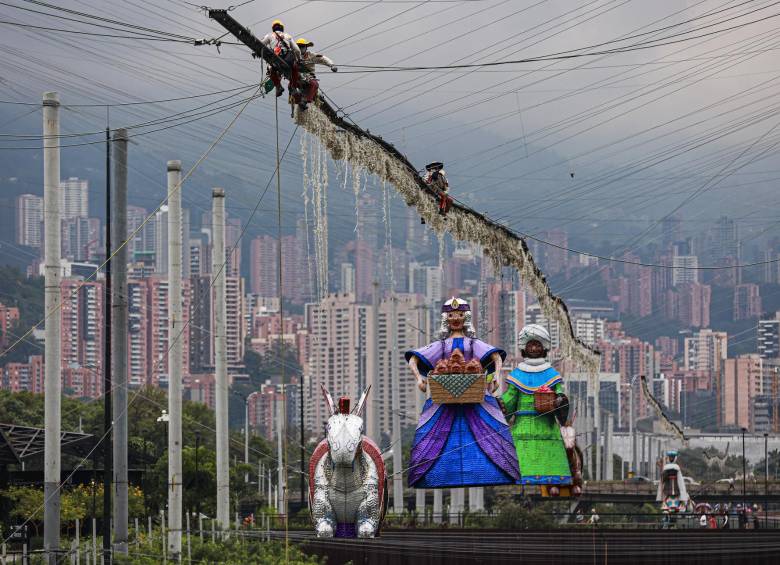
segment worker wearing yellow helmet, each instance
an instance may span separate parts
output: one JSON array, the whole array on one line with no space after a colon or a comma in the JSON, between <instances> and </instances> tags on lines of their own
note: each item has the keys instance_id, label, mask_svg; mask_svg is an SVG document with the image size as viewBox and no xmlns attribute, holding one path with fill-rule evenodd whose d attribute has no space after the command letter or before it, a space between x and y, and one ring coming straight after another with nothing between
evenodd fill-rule
<instances>
[{"instance_id":1,"label":"worker wearing yellow helmet","mask_svg":"<svg viewBox=\"0 0 780 565\"><path fill-rule=\"evenodd\" d=\"M271 49L281 62L269 67L269 75L276 89L276 96L281 96L284 90L281 84L281 71L289 69L290 73L290 85L291 93L296 94L298 86L298 63L301 58L301 52L298 45L294 41L292 36L284 31L284 25L282 21L277 19L272 22L272 31L264 36L261 41L267 48Z\"/></svg>"},{"instance_id":2,"label":"worker wearing yellow helmet","mask_svg":"<svg viewBox=\"0 0 780 565\"><path fill-rule=\"evenodd\" d=\"M304 38L298 38L296 43L300 50L301 54L300 68L301 72L301 89L303 96L299 104L300 108L305 110L308 104L316 99L319 84L315 72L315 65L321 65L329 67L332 72L337 72L337 68L331 59L324 55L316 52L311 49L314 45L314 43Z\"/></svg>"}]
</instances>

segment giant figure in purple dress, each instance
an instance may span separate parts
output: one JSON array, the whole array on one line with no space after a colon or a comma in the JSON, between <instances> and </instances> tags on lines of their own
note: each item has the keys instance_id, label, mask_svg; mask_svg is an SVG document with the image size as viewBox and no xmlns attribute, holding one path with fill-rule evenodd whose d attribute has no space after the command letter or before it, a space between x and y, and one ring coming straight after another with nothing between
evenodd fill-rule
<instances>
[{"instance_id":1,"label":"giant figure in purple dress","mask_svg":"<svg viewBox=\"0 0 780 565\"><path fill-rule=\"evenodd\" d=\"M430 397L426 400L418 424L412 448L408 481L410 486L416 488L450 488L518 483L520 475L516 452L508 425L497 401L487 390L481 403L457 404L436 404ZM440 339L424 347L406 352L405 356L422 392L428 391L428 375L440 360L449 358L456 349L463 354L465 361L478 360L486 372L497 376L490 384L490 392L503 388L500 376L502 362L506 356L505 351L475 338L468 302L453 297L442 306Z\"/></svg>"}]
</instances>

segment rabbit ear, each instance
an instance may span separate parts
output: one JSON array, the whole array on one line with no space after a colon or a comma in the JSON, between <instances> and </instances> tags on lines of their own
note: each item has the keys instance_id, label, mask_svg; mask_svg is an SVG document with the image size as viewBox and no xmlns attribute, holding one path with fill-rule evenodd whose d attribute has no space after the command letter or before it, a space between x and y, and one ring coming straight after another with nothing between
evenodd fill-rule
<instances>
[{"instance_id":1,"label":"rabbit ear","mask_svg":"<svg viewBox=\"0 0 780 565\"><path fill-rule=\"evenodd\" d=\"M331 416L336 413L335 406L331 395L325 387L321 384L321 389L327 405Z\"/></svg>"},{"instance_id":2,"label":"rabbit ear","mask_svg":"<svg viewBox=\"0 0 780 565\"><path fill-rule=\"evenodd\" d=\"M356 415L361 416L365 408L365 403L369 392L371 388L370 384L362 394L358 402L356 407L352 413Z\"/></svg>"}]
</instances>

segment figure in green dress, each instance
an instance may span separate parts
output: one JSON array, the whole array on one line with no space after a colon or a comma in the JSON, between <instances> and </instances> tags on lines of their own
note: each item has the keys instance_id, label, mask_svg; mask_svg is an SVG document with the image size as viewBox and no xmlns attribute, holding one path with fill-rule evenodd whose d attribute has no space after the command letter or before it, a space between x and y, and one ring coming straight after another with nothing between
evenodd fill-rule
<instances>
[{"instance_id":1,"label":"figure in green dress","mask_svg":"<svg viewBox=\"0 0 780 565\"><path fill-rule=\"evenodd\" d=\"M504 412L511 424L511 430L517 453L521 476L520 483L541 486L543 496L557 496L580 495L582 490L581 454L574 442L575 435L569 416L569 402L564 392L563 381L560 375L548 362L547 357L551 344L550 335L543 326L532 324L523 328L519 335L519 343L524 361L507 376L507 391L501 397Z\"/></svg>"}]
</instances>

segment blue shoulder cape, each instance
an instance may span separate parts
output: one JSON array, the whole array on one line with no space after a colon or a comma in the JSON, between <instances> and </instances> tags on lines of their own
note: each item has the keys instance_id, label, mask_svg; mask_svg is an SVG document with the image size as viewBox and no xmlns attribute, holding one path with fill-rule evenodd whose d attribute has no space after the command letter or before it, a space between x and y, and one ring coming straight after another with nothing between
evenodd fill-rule
<instances>
[{"instance_id":1,"label":"blue shoulder cape","mask_svg":"<svg viewBox=\"0 0 780 565\"><path fill-rule=\"evenodd\" d=\"M523 371L518 368L513 369L507 377L507 382L516 387L525 394L533 394L540 388L545 385L552 389L556 384L563 383L562 378L558 372L552 366L544 371L536 372L531 372Z\"/></svg>"}]
</instances>

